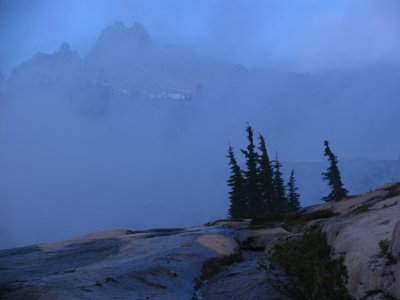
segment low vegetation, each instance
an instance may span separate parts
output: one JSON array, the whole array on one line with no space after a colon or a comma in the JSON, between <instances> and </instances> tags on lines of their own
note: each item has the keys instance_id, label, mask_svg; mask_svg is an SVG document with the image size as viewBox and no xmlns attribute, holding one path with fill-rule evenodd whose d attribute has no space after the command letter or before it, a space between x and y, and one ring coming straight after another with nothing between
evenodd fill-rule
<instances>
[{"instance_id":1,"label":"low vegetation","mask_svg":"<svg viewBox=\"0 0 400 300\"><path fill-rule=\"evenodd\" d=\"M258 217L253 218L250 223L250 228L268 228L276 226L281 226L288 230L293 231L297 231L301 230L306 223L310 221L315 220L329 218L339 215L340 214L329 209L323 209L310 213L288 213L284 214L276 213L268 213Z\"/></svg>"},{"instance_id":2,"label":"low vegetation","mask_svg":"<svg viewBox=\"0 0 400 300\"><path fill-rule=\"evenodd\" d=\"M391 185L384 188L384 190L389 192L389 193L386 198L388 198L395 197L400 195L400 183L396 183L396 184Z\"/></svg>"},{"instance_id":3,"label":"low vegetation","mask_svg":"<svg viewBox=\"0 0 400 300\"><path fill-rule=\"evenodd\" d=\"M252 228L259 228L272 227L281 223L285 222L286 218L286 214L278 213L266 213L261 216L254 217L251 221L249 225Z\"/></svg>"},{"instance_id":4,"label":"low vegetation","mask_svg":"<svg viewBox=\"0 0 400 300\"><path fill-rule=\"evenodd\" d=\"M323 210L318 210L313 212L309 214L304 214L304 219L307 221L315 220L320 219L330 218L338 215L340 214L329 209L321 209Z\"/></svg>"},{"instance_id":5,"label":"low vegetation","mask_svg":"<svg viewBox=\"0 0 400 300\"><path fill-rule=\"evenodd\" d=\"M355 208L352 212L356 214L364 213L369 211L370 209L370 205L366 204L362 205L361 205Z\"/></svg>"},{"instance_id":6,"label":"low vegetation","mask_svg":"<svg viewBox=\"0 0 400 300\"><path fill-rule=\"evenodd\" d=\"M222 256L223 257L214 257L207 260L203 263L200 277L197 277L193 280L195 280L195 289L199 289L201 286L203 281L208 279L214 275L220 272L227 266L237 263L242 262L244 259L241 253L240 252L234 254Z\"/></svg>"},{"instance_id":7,"label":"low vegetation","mask_svg":"<svg viewBox=\"0 0 400 300\"><path fill-rule=\"evenodd\" d=\"M380 250L379 254L384 257L388 255L389 251L390 241L387 239L383 239L385 240L380 240L378 246L379 244L379 250Z\"/></svg>"},{"instance_id":8,"label":"low vegetation","mask_svg":"<svg viewBox=\"0 0 400 300\"><path fill-rule=\"evenodd\" d=\"M379 246L379 253L382 257L386 257L387 256L389 252L390 242L388 239L383 239L385 240L380 240L378 244Z\"/></svg>"},{"instance_id":9,"label":"low vegetation","mask_svg":"<svg viewBox=\"0 0 400 300\"><path fill-rule=\"evenodd\" d=\"M325 237L317 230L306 230L299 239L290 240L277 244L271 252L269 264L266 268L268 272L269 283L282 293L296 300L335 300L339 299L343 300L352 299L346 288L347 276L347 271L341 258L337 259L332 259L332 249L327 243Z\"/></svg>"},{"instance_id":10,"label":"low vegetation","mask_svg":"<svg viewBox=\"0 0 400 300\"><path fill-rule=\"evenodd\" d=\"M397 262L396 258L394 257L390 251L390 240L388 239L382 239L384 240L380 240L378 244L380 250L379 255L382 257L387 259L386 265L390 265L398 263Z\"/></svg>"}]
</instances>

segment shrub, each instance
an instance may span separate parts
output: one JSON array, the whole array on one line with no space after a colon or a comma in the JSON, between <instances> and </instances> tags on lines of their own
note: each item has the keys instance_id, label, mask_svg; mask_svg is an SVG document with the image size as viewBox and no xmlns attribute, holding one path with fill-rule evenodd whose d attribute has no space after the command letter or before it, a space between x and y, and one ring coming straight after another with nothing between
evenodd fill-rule
<instances>
[{"instance_id":1,"label":"shrub","mask_svg":"<svg viewBox=\"0 0 400 300\"><path fill-rule=\"evenodd\" d=\"M222 271L226 266L241 262L245 259L244 258L240 252L235 254L227 255L220 257L214 257L207 260L203 263L200 277L198 277L194 278L195 284L195 289L199 289L202 285L202 281L208 279L214 275Z\"/></svg>"},{"instance_id":2,"label":"shrub","mask_svg":"<svg viewBox=\"0 0 400 300\"><path fill-rule=\"evenodd\" d=\"M241 254L230 254L232 255L228 255L221 257L217 257L209 259L203 263L203 265L201 271L201 275L202 279L206 279L209 278L219 272L223 270L224 267L236 263L243 261L243 258Z\"/></svg>"},{"instance_id":3,"label":"shrub","mask_svg":"<svg viewBox=\"0 0 400 300\"><path fill-rule=\"evenodd\" d=\"M283 222L285 218L285 215L281 213L267 213L260 216L255 217L251 220L250 225L250 227L254 228L265 227L271 227L275 225L275 223L279 222Z\"/></svg>"},{"instance_id":4,"label":"shrub","mask_svg":"<svg viewBox=\"0 0 400 300\"><path fill-rule=\"evenodd\" d=\"M256 217L251 220L250 225L251 228L260 228L271 227L276 226L279 222L281 226L290 231L294 229L301 229L308 222L314 220L327 218L334 217L340 214L335 212L329 209L323 209L310 213L306 214L296 213L267 213L261 216Z\"/></svg>"},{"instance_id":5,"label":"shrub","mask_svg":"<svg viewBox=\"0 0 400 300\"><path fill-rule=\"evenodd\" d=\"M323 210L318 210L307 215L304 215L304 219L307 221L315 220L319 219L330 218L338 215L340 214L329 209L321 209Z\"/></svg>"},{"instance_id":6,"label":"shrub","mask_svg":"<svg viewBox=\"0 0 400 300\"><path fill-rule=\"evenodd\" d=\"M400 195L400 183L396 183L396 184L391 185L385 188L384 189L384 190L389 192L385 199L386 199L398 196Z\"/></svg>"},{"instance_id":7,"label":"shrub","mask_svg":"<svg viewBox=\"0 0 400 300\"><path fill-rule=\"evenodd\" d=\"M333 210L327 209L323 209L307 214L298 214L300 213L288 214L286 215L285 220L286 229L291 230L298 229L295 231L301 230L307 222L314 220L329 218L339 215L340 214L332 211Z\"/></svg>"},{"instance_id":8,"label":"shrub","mask_svg":"<svg viewBox=\"0 0 400 300\"><path fill-rule=\"evenodd\" d=\"M361 205L357 207L352 211L356 214L367 212L370 210L370 206L366 204L362 205Z\"/></svg>"},{"instance_id":9,"label":"shrub","mask_svg":"<svg viewBox=\"0 0 400 300\"><path fill-rule=\"evenodd\" d=\"M385 240L380 240L378 244L380 249L380 254L382 257L386 257L388 255L389 251L390 241L387 239L383 239Z\"/></svg>"},{"instance_id":10,"label":"shrub","mask_svg":"<svg viewBox=\"0 0 400 300\"><path fill-rule=\"evenodd\" d=\"M317 230L308 230L303 233L302 237L296 240L289 240L276 245L271 254L270 259L270 267L268 271L268 282L275 288L284 294L294 299L301 300L334 300L339 299L343 300L352 299L345 286L347 279L347 272L342 259L331 259L332 250L326 241L324 236ZM270 270L275 268L275 272Z\"/></svg>"}]
</instances>

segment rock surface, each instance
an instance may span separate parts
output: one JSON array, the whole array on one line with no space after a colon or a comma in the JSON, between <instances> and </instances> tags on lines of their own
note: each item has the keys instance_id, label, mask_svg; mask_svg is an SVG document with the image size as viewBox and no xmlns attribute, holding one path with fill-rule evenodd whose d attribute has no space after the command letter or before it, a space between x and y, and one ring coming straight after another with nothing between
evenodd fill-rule
<instances>
[{"instance_id":1,"label":"rock surface","mask_svg":"<svg viewBox=\"0 0 400 300\"><path fill-rule=\"evenodd\" d=\"M203 263L211 258L236 254L241 250L235 239L235 228L247 227L248 222L223 222L210 225L180 229L176 228L140 231L122 230L114 230L99 232L57 243L37 245L0 251L0 299L7 299L164 299L191 299L195 294L195 279L200 277ZM211 278L205 288L201 299L281 299L265 281L265 271L257 268L256 255L247 253L245 261L228 267L221 274ZM222 294L218 295L219 288ZM235 289L231 288L234 283Z\"/></svg>"},{"instance_id":2,"label":"rock surface","mask_svg":"<svg viewBox=\"0 0 400 300\"><path fill-rule=\"evenodd\" d=\"M190 299L194 291L194 278L200 275L201 266L208 258L232 254L238 251L238 245L232 237L232 231L222 226L201 227L182 229L172 229L141 231L117 230L98 233L59 243L39 245L0 251L0 299L7 299L118 299Z\"/></svg>"},{"instance_id":3,"label":"rock surface","mask_svg":"<svg viewBox=\"0 0 400 300\"><path fill-rule=\"evenodd\" d=\"M228 299L233 300L250 299L255 300L259 299L278 300L282 300L289 299L275 291L270 285L264 284L267 282L266 271L263 270L257 267L259 258L263 256L263 252L245 251L243 255L245 259L243 262L227 267L227 269L218 274L210 280L205 282L200 290L196 295L195 299L202 300L200 299L215 300Z\"/></svg>"},{"instance_id":4,"label":"rock surface","mask_svg":"<svg viewBox=\"0 0 400 300\"><path fill-rule=\"evenodd\" d=\"M193 299L280 299L286 299L267 284L265 269L258 267L258 257L262 252L244 250L244 261L223 267L220 272L202 281L201 288L196 291L195 286L199 281L203 264L210 259L237 254L243 249L269 249L276 243L300 237L301 232L289 232L281 227L258 229L249 229L249 220L238 222L220 220L202 226L136 231L121 229L99 232L57 243L33 245L28 247L0 250L0 299ZM320 220L310 219L306 226L317 226L321 228L337 256L342 256L349 275L348 288L351 295L357 299L369 300L378 299L400 299L400 224L400 184L392 184L361 196L353 197L337 202L318 205L302 209L298 215L319 215ZM321 210L331 210L337 214L314 214ZM381 241L387 241L387 247L383 249Z\"/></svg>"},{"instance_id":5,"label":"rock surface","mask_svg":"<svg viewBox=\"0 0 400 300\"><path fill-rule=\"evenodd\" d=\"M349 277L348 284L349 293L357 299L385 299L389 297L400 298L400 262L399 257L400 223L400 184L394 184L385 186L373 192L360 196L332 203L328 203L306 209L306 213L324 209L329 209L340 214L340 215L317 222L325 233L329 244L334 248L335 255L344 257L344 263L347 268ZM387 239L390 244L388 252L391 252L392 256L383 253L379 243Z\"/></svg>"},{"instance_id":6,"label":"rock surface","mask_svg":"<svg viewBox=\"0 0 400 300\"><path fill-rule=\"evenodd\" d=\"M266 246L273 241L290 235L291 233L284 229L280 227L275 228L255 229L245 229L238 231L238 241L242 249L257 250L265 249Z\"/></svg>"}]
</instances>

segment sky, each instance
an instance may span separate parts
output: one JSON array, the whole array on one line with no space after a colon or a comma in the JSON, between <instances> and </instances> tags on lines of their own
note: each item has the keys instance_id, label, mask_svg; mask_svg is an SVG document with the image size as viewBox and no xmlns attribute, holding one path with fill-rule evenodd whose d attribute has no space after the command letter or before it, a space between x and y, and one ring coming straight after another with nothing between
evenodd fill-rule
<instances>
[{"instance_id":1,"label":"sky","mask_svg":"<svg viewBox=\"0 0 400 300\"><path fill-rule=\"evenodd\" d=\"M319 176L324 169L323 140L328 139L340 160L357 159L356 163L347 165L345 177L354 179L357 193L369 190L374 184L399 180L400 172L393 165L399 156L400 142L394 134L398 131L400 64L400 2L396 0L319 1L315 0L179 0L35 0L0 0L0 69L9 80L0 83L0 248L60 240L96 231L117 228L137 229L188 226L226 217L229 199L226 183L229 171L226 153L229 142L235 148L240 165L245 165L239 149L246 147L245 124L250 121L256 134L264 133L271 158L278 152L286 175L292 166L298 166L298 181L303 205L317 203L327 188ZM144 96L127 96L125 90L141 91L143 86L153 90L190 89L194 96L188 106L169 101L154 101ZM117 44L120 31L127 33L135 22L142 23L155 43L145 44L132 38ZM127 27L113 25L109 35L101 34L103 44L95 44L101 32L117 21L123 21ZM57 52L65 41L80 54L80 58L69 52ZM38 51L54 55L38 55L11 75L11 70L34 56ZM359 158L375 159L374 166ZM196 96L199 82L203 92Z\"/></svg>"},{"instance_id":2,"label":"sky","mask_svg":"<svg viewBox=\"0 0 400 300\"><path fill-rule=\"evenodd\" d=\"M113 0L80 0L62 1L40 0L33 1L21 0L0 0L0 66L4 73L8 73L15 66L39 51L53 53L61 43L67 42L82 55L87 54L99 33L108 25L120 19L129 25L141 21L155 39L187 46L198 53L223 58L252 68L263 67L292 69L304 72L332 69L370 63L381 62L400 63L400 57L400 3L395 0L355 0L351 1L293 0L252 0L248 1L232 0L207 0L203 1L187 0Z\"/></svg>"}]
</instances>

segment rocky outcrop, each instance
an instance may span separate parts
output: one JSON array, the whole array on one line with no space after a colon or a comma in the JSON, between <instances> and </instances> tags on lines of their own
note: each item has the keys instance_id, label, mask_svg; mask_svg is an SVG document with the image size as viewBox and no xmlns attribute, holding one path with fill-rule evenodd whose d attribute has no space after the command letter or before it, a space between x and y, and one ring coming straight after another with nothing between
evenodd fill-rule
<instances>
[{"instance_id":1,"label":"rocky outcrop","mask_svg":"<svg viewBox=\"0 0 400 300\"><path fill-rule=\"evenodd\" d=\"M221 221L201 226L186 228L174 228L137 231L121 229L98 232L62 242L37 245L0 251L0 299L7 299L173 299L256 299L265 299L267 294L272 299L285 299L268 284L266 278L266 271L258 267L258 257L263 252L247 252L243 254L244 260L225 267L219 274L203 280L201 289L195 288L199 281L203 264L214 259L235 256L241 257L237 237L256 237L259 244L284 234L284 229L247 230L248 222L239 222Z\"/></svg>"},{"instance_id":2,"label":"rocky outcrop","mask_svg":"<svg viewBox=\"0 0 400 300\"><path fill-rule=\"evenodd\" d=\"M194 291L194 278L200 275L201 267L204 261L210 258L233 254L239 250L238 245L232 237L232 230L222 226L205 227L202 226L184 229L171 229L142 231L118 230L102 232L58 243L39 245L0 251L0 299L108 299L112 298L127 299L190 299Z\"/></svg>"},{"instance_id":3,"label":"rocky outcrop","mask_svg":"<svg viewBox=\"0 0 400 300\"><path fill-rule=\"evenodd\" d=\"M396 225L395 223L394 229L392 233L391 239L390 252L394 259L399 260L400 260L400 221L397 221Z\"/></svg>"},{"instance_id":4,"label":"rocky outcrop","mask_svg":"<svg viewBox=\"0 0 400 300\"><path fill-rule=\"evenodd\" d=\"M204 247L222 256L228 255L239 252L239 247L236 241L235 241L230 237L220 234L204 234L206 235L202 235L197 238L197 242Z\"/></svg>"},{"instance_id":5,"label":"rocky outcrop","mask_svg":"<svg viewBox=\"0 0 400 300\"><path fill-rule=\"evenodd\" d=\"M266 299L287 299L267 283L267 272L258 265L264 254L259 251L243 251L238 244L254 237L257 248L274 239L288 234L283 228L265 229L248 229L249 221L235 222L225 220L188 228L173 228L136 231L121 229L97 232L62 242L37 245L0 251L0 299L164 299ZM204 274L204 266L237 257L218 270L216 274Z\"/></svg>"},{"instance_id":6,"label":"rocky outcrop","mask_svg":"<svg viewBox=\"0 0 400 300\"><path fill-rule=\"evenodd\" d=\"M357 299L385 299L389 297L400 298L400 262L399 257L400 223L400 184L394 184L385 186L375 191L361 196L343 200L339 202L328 203L312 207L303 211L307 213L323 209L329 209L340 214L337 216L313 222L314 225L321 226L322 230L326 235L328 243L333 247L336 256L342 256L348 271L348 290ZM385 250L385 243L388 245Z\"/></svg>"},{"instance_id":7,"label":"rocky outcrop","mask_svg":"<svg viewBox=\"0 0 400 300\"><path fill-rule=\"evenodd\" d=\"M275 228L255 229L244 229L237 232L237 238L241 248L251 250L263 250L269 244L273 241L291 235L291 233L284 229L280 227Z\"/></svg>"},{"instance_id":8,"label":"rocky outcrop","mask_svg":"<svg viewBox=\"0 0 400 300\"><path fill-rule=\"evenodd\" d=\"M234 265L227 267L227 269L219 273L209 281L205 282L200 290L196 295L197 299L218 300L225 299L240 300L249 299L254 300L258 299L279 300L285 300L289 298L276 291L273 287L266 283L267 281L267 276L266 271L257 267L261 254L253 251L246 251L243 253L244 261Z\"/></svg>"},{"instance_id":9,"label":"rocky outcrop","mask_svg":"<svg viewBox=\"0 0 400 300\"><path fill-rule=\"evenodd\" d=\"M129 57L129 52L143 51L149 47L152 43L152 38L147 32L142 24L135 22L131 28L126 27L124 23L119 21L114 24L106 27L100 35L95 46L91 51L91 55L103 58L110 55L116 54L121 55L125 58Z\"/></svg>"},{"instance_id":10,"label":"rocky outcrop","mask_svg":"<svg viewBox=\"0 0 400 300\"><path fill-rule=\"evenodd\" d=\"M301 232L289 232L286 228L296 228L283 223L282 227L254 229L249 227L249 220L238 222L220 220L201 226L136 231L121 229L99 232L66 241L5 250L0 250L0 299L7 299L107 299L111 297L126 299L211 299L285 299L282 295L275 291L268 283L263 252L253 251L266 248L268 253L273 250L273 245L301 237ZM392 184L361 196L348 198L339 202L322 204L306 208L298 212L299 219L305 226L320 228L325 234L327 241L333 249L335 257L342 257L348 272L348 291L356 300L400 299L400 211L400 184ZM215 263L219 273L205 276L203 268L207 263L211 269ZM240 251L245 260L233 258L241 258Z\"/></svg>"}]
</instances>

